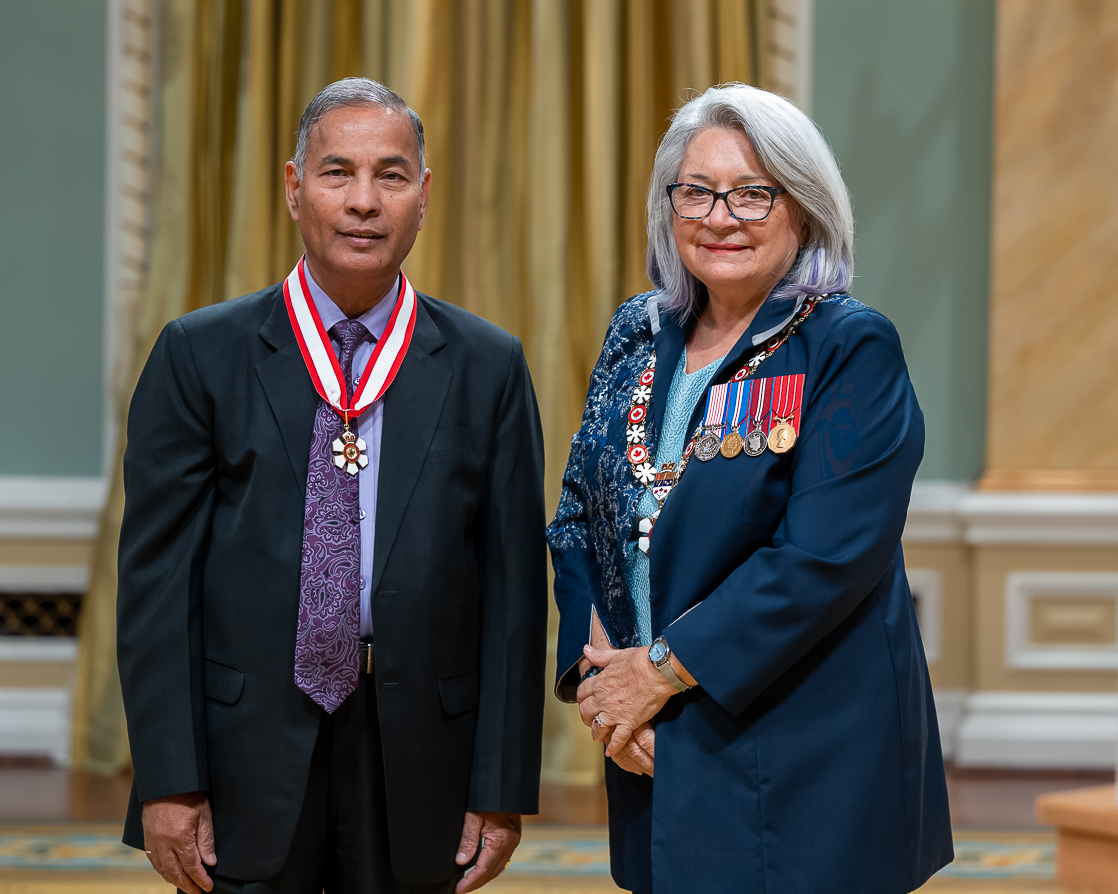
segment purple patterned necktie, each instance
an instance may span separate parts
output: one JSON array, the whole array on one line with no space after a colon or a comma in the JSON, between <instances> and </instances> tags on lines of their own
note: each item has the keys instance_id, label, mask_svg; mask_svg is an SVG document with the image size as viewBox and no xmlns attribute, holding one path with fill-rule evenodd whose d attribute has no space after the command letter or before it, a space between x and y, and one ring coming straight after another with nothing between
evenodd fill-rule
<instances>
[{"instance_id":1,"label":"purple patterned necktie","mask_svg":"<svg viewBox=\"0 0 1118 894\"><path fill-rule=\"evenodd\" d=\"M343 433L343 423L339 414L321 398L314 422L308 469L301 567L299 615L295 651L295 683L329 713L333 713L358 685L359 598L360 543L358 478L334 466L330 444ZM352 365L357 346L371 337L362 323L346 319L332 327L341 343L340 363L347 389L352 389Z\"/></svg>"}]
</instances>

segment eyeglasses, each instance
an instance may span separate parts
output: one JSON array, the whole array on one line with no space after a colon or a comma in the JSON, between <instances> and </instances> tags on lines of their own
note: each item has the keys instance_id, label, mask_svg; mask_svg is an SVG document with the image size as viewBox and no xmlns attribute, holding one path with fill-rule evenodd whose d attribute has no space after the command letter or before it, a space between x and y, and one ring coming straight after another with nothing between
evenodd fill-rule
<instances>
[{"instance_id":1,"label":"eyeglasses","mask_svg":"<svg viewBox=\"0 0 1118 894\"><path fill-rule=\"evenodd\" d=\"M739 187L725 192L718 192L699 185L687 183L671 183L666 188L673 210L680 218L692 220L704 219L713 211L716 201L720 199L725 201L730 215L740 221L746 222L763 220L770 214L776 197L787 192L784 188L753 185Z\"/></svg>"}]
</instances>

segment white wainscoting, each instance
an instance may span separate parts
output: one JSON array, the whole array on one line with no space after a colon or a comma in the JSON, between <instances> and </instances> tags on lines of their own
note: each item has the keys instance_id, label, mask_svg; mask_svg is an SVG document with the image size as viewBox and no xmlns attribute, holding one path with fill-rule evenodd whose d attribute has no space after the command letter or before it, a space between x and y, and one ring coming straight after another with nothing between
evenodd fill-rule
<instances>
[{"instance_id":1,"label":"white wainscoting","mask_svg":"<svg viewBox=\"0 0 1118 894\"><path fill-rule=\"evenodd\" d=\"M1113 639L1109 644L1041 645L1030 640L1030 601L1035 598L1066 600L1085 598L1118 600L1118 573L1067 571L1035 572L1012 572L1007 576L1005 598L1005 658L1007 667L1027 669L1111 670L1118 669L1118 646Z\"/></svg>"},{"instance_id":2,"label":"white wainscoting","mask_svg":"<svg viewBox=\"0 0 1118 894\"><path fill-rule=\"evenodd\" d=\"M57 764L64 766L69 763L71 717L71 692L64 688L0 688L0 754L17 755L43 755L51 757Z\"/></svg>"},{"instance_id":3,"label":"white wainscoting","mask_svg":"<svg viewBox=\"0 0 1118 894\"><path fill-rule=\"evenodd\" d=\"M942 750L944 759L949 761L954 759L958 728L965 714L968 692L964 690L935 690L933 694L938 720Z\"/></svg>"},{"instance_id":4,"label":"white wainscoting","mask_svg":"<svg viewBox=\"0 0 1118 894\"><path fill-rule=\"evenodd\" d=\"M1118 545L1118 494L1100 493L1024 493L978 492L963 484L951 482L918 482L914 485L904 535L904 541L915 543L965 543L975 545Z\"/></svg>"},{"instance_id":5,"label":"white wainscoting","mask_svg":"<svg viewBox=\"0 0 1118 894\"><path fill-rule=\"evenodd\" d=\"M1011 768L1056 768L1111 769L1115 767L1118 738L1118 694L1010 692L977 692L965 696L961 717L950 716L957 695L952 694L944 703L940 719L944 732L953 724L954 735L950 750L957 765ZM941 694L936 695L936 705L940 711Z\"/></svg>"},{"instance_id":6,"label":"white wainscoting","mask_svg":"<svg viewBox=\"0 0 1118 894\"><path fill-rule=\"evenodd\" d=\"M96 536L99 519L106 495L106 481L100 477L60 477L0 476L0 538L91 539Z\"/></svg>"},{"instance_id":7,"label":"white wainscoting","mask_svg":"<svg viewBox=\"0 0 1118 894\"><path fill-rule=\"evenodd\" d=\"M941 571L925 568L909 568L907 573L910 589L916 604L918 622L927 662L932 665L940 661L942 653L942 603L943 577Z\"/></svg>"}]
</instances>

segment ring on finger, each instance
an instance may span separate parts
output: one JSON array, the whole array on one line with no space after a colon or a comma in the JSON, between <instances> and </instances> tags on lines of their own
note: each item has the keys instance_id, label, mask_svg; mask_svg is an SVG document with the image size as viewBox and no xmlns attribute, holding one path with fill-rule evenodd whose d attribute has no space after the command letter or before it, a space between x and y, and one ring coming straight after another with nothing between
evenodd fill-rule
<instances>
[{"instance_id":1,"label":"ring on finger","mask_svg":"<svg viewBox=\"0 0 1118 894\"><path fill-rule=\"evenodd\" d=\"M594 716L592 721L593 725L600 729L605 728L606 724L601 720L600 713Z\"/></svg>"}]
</instances>

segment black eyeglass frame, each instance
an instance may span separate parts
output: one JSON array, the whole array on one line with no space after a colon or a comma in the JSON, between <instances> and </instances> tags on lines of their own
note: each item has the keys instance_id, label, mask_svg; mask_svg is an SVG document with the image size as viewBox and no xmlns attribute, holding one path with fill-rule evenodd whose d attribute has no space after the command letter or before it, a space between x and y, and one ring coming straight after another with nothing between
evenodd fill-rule
<instances>
[{"instance_id":1,"label":"black eyeglass frame","mask_svg":"<svg viewBox=\"0 0 1118 894\"><path fill-rule=\"evenodd\" d=\"M723 200L731 217L742 222L754 222L764 220L770 215L776 199L780 194L786 194L787 190L783 188L758 185L750 185L738 187L724 192L718 192L702 185L683 182L667 184L666 190L673 213L682 219L689 220L703 220L712 213L719 199ZM728 202L728 196L732 193L742 189L762 190L770 195L770 205L768 210L763 216L756 218L742 218L735 214ZM674 204L673 192L677 189L684 186L700 190L712 196L710 208L707 213L699 217L690 217L679 213Z\"/></svg>"}]
</instances>

